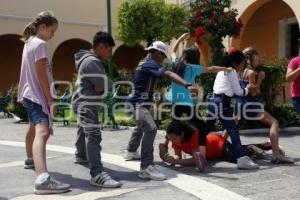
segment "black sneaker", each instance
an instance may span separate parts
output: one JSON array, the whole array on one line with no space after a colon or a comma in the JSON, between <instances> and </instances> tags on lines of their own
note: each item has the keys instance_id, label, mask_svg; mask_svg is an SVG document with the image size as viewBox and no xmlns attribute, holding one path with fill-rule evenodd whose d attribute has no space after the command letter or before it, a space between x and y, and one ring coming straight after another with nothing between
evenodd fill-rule
<instances>
[{"instance_id":1,"label":"black sneaker","mask_svg":"<svg viewBox=\"0 0 300 200\"><path fill-rule=\"evenodd\" d=\"M78 157L76 156L74 160L74 163L77 164L84 165L88 163L88 160L85 158Z\"/></svg>"},{"instance_id":2,"label":"black sneaker","mask_svg":"<svg viewBox=\"0 0 300 200\"><path fill-rule=\"evenodd\" d=\"M99 174L94 177L91 178L90 183L91 185L100 187L105 188L116 188L121 187L122 184L119 182L115 180L109 175L105 172L103 172Z\"/></svg>"},{"instance_id":3,"label":"black sneaker","mask_svg":"<svg viewBox=\"0 0 300 200\"><path fill-rule=\"evenodd\" d=\"M34 162L33 158L27 158L24 162L24 169L35 169Z\"/></svg>"}]
</instances>

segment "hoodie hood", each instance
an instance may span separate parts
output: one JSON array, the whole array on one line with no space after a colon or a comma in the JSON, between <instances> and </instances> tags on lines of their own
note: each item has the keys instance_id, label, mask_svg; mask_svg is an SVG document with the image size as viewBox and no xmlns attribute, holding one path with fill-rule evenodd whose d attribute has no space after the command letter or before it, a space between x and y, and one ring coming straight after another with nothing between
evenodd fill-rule
<instances>
[{"instance_id":1,"label":"hoodie hood","mask_svg":"<svg viewBox=\"0 0 300 200\"><path fill-rule=\"evenodd\" d=\"M80 66L85 59L89 57L94 57L98 59L96 55L87 50L85 50L81 49L80 51L74 54L75 60L75 65L77 70L78 70Z\"/></svg>"}]
</instances>

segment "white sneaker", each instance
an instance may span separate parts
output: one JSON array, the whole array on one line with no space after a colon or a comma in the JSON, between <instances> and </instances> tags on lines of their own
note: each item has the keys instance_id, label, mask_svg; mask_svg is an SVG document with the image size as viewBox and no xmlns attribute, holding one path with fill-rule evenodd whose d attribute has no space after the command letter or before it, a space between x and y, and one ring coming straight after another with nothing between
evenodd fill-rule
<instances>
[{"instance_id":1,"label":"white sneaker","mask_svg":"<svg viewBox=\"0 0 300 200\"><path fill-rule=\"evenodd\" d=\"M135 160L140 160L141 159L140 155L137 151L135 152L131 152L127 150L125 152L124 158L126 161Z\"/></svg>"},{"instance_id":2,"label":"white sneaker","mask_svg":"<svg viewBox=\"0 0 300 200\"><path fill-rule=\"evenodd\" d=\"M260 167L255 163L247 156L244 156L237 159L237 168L240 169L257 169Z\"/></svg>"},{"instance_id":3,"label":"white sneaker","mask_svg":"<svg viewBox=\"0 0 300 200\"><path fill-rule=\"evenodd\" d=\"M143 179L150 180L162 181L167 179L165 175L160 172L154 165L150 165L145 169L140 169L139 176L139 177Z\"/></svg>"},{"instance_id":4,"label":"white sneaker","mask_svg":"<svg viewBox=\"0 0 300 200\"><path fill-rule=\"evenodd\" d=\"M96 176L91 178L90 183L92 185L104 188L117 188L121 186L122 184L119 182L115 180L105 172L101 172L103 173L96 175Z\"/></svg>"}]
</instances>

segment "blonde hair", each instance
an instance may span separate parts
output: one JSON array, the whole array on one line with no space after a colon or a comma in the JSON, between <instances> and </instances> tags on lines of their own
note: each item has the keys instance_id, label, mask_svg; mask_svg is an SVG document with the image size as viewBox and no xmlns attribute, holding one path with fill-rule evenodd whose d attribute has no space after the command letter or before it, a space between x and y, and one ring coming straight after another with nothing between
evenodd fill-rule
<instances>
[{"instance_id":1,"label":"blonde hair","mask_svg":"<svg viewBox=\"0 0 300 200\"><path fill-rule=\"evenodd\" d=\"M54 25L54 24L58 24L58 21L56 17L54 17L53 13L50 11L44 11L40 13L39 13L35 18L33 22L29 23L25 28L23 32L21 40L25 42L32 36L37 34L37 29L39 25L44 24L48 27Z\"/></svg>"},{"instance_id":2,"label":"blonde hair","mask_svg":"<svg viewBox=\"0 0 300 200\"><path fill-rule=\"evenodd\" d=\"M246 62L246 67L251 69L254 70L253 61L253 60L254 55L259 55L258 51L256 50L252 47L248 47L244 49L243 52L245 56Z\"/></svg>"}]
</instances>

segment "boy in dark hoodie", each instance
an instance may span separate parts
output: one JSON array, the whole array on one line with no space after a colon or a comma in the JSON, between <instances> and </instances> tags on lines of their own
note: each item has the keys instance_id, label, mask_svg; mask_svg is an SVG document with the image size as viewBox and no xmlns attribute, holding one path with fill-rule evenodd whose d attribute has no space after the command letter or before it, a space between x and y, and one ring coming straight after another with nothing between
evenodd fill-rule
<instances>
[{"instance_id":1,"label":"boy in dark hoodie","mask_svg":"<svg viewBox=\"0 0 300 200\"><path fill-rule=\"evenodd\" d=\"M108 33L102 32L97 32L93 39L93 49L89 51L81 50L75 54L75 61L78 74L76 85L77 89L72 98L73 109L77 115L78 130L77 135L75 159L75 163L80 164L84 164L89 163L91 177L90 184L93 185L106 188L113 188L120 187L121 183L113 179L105 172L104 172L100 154L101 148L100 143L102 139L101 134L98 117L101 106L101 100L105 97L105 93L111 88L112 81L107 78L103 62L111 54L112 48L115 44L114 40Z\"/></svg>"}]
</instances>

